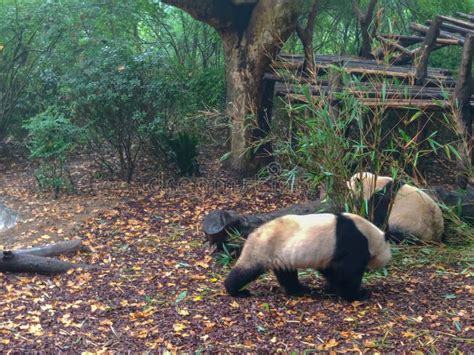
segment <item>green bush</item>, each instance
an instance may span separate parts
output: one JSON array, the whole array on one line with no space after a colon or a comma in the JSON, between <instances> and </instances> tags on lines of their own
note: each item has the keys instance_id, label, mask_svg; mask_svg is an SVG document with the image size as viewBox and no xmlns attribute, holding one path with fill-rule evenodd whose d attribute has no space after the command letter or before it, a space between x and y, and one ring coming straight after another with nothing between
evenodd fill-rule
<instances>
[{"instance_id":1,"label":"green bush","mask_svg":"<svg viewBox=\"0 0 474 355\"><path fill-rule=\"evenodd\" d=\"M71 74L66 83L64 90L75 118L78 123L85 128L88 145L92 154L101 166L105 167L113 174L128 182L132 180L137 164L141 156L143 145L142 127L153 120L157 111L157 99L160 93L159 88L152 80L154 68L152 62L147 61L147 57L132 55L128 50L105 47L96 57L87 59L80 67L81 75L77 72Z\"/></svg>"},{"instance_id":2,"label":"green bush","mask_svg":"<svg viewBox=\"0 0 474 355\"><path fill-rule=\"evenodd\" d=\"M184 125L188 130L172 132L171 127L167 129L165 124L159 120L156 120L148 126L147 133L148 140L151 153L159 160L173 163L179 170L180 174L186 176L196 176L200 174L197 158L199 154L199 148L198 150L199 140L197 134L194 134L195 128Z\"/></svg>"},{"instance_id":3,"label":"green bush","mask_svg":"<svg viewBox=\"0 0 474 355\"><path fill-rule=\"evenodd\" d=\"M196 136L186 132L182 132L174 135L166 140L166 143L170 150L170 154L173 162L176 164L179 169L181 174L187 176L194 176L199 175L199 165L197 159L199 153L198 148L198 140Z\"/></svg>"},{"instance_id":4,"label":"green bush","mask_svg":"<svg viewBox=\"0 0 474 355\"><path fill-rule=\"evenodd\" d=\"M72 181L67 166L67 160L70 154L74 149L78 134L78 129L62 114L55 108L49 108L49 109L33 117L24 124L24 128L28 131L28 147L30 151L30 157L39 161L40 165L35 174L39 187L44 190L52 190L56 199L62 187L73 187Z\"/></svg>"}]
</instances>

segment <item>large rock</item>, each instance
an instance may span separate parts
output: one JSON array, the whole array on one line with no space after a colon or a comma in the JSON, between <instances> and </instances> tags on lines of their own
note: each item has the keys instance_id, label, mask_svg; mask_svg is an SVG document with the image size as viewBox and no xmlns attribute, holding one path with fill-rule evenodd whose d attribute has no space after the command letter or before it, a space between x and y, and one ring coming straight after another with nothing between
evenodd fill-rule
<instances>
[{"instance_id":1,"label":"large rock","mask_svg":"<svg viewBox=\"0 0 474 355\"><path fill-rule=\"evenodd\" d=\"M14 211L8 208L2 204L0 202L0 232L2 232L15 226L17 222L18 218L18 214Z\"/></svg>"}]
</instances>

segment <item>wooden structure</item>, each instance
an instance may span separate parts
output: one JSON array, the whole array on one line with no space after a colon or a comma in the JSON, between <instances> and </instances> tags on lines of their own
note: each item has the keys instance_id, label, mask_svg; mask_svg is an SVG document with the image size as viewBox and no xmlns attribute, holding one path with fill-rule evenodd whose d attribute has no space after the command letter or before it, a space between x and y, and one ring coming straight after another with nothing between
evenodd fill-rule
<instances>
[{"instance_id":1,"label":"wooden structure","mask_svg":"<svg viewBox=\"0 0 474 355\"><path fill-rule=\"evenodd\" d=\"M358 57L319 55L315 55L315 70L317 75L310 79L301 75L304 63L304 56L280 54L273 64L271 70L265 74L265 91L261 111L267 116L271 114L272 103L267 95L283 96L290 100L306 101L306 97L302 94L302 84L307 85L312 95L317 96L324 95L328 97L335 89L328 80L318 80L321 74L325 74L332 65L338 67L344 72L358 78L348 83L346 87L354 92L363 104L374 107L381 106L387 108L433 110L450 110L456 106L458 110L457 120L459 134L465 137L467 144L464 155L472 162L472 118L474 114L474 93L472 81L472 62L474 42L474 14L457 13L457 17L437 16L425 25L412 23L410 27L417 35L378 34L377 37L380 41L380 48L373 51L374 59L363 59ZM448 45L463 46L458 78L455 80L450 70L428 67L428 60L432 52ZM382 82L387 78L396 78L390 86ZM392 60L384 59L389 50ZM271 117L265 117L266 122Z\"/></svg>"}]
</instances>

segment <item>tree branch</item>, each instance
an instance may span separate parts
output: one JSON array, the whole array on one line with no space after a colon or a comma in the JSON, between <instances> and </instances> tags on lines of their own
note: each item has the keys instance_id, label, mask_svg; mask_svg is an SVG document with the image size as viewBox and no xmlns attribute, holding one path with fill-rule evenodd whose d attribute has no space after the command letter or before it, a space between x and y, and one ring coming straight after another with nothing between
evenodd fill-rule
<instances>
[{"instance_id":1,"label":"tree branch","mask_svg":"<svg viewBox=\"0 0 474 355\"><path fill-rule=\"evenodd\" d=\"M297 34L301 41L303 45L305 53L305 57L303 69L303 75L310 77L315 74L314 61L313 44L312 46L313 38L313 32L315 23L315 19L317 15L319 2L318 0L312 0L312 4L308 16L305 29L299 21L296 22L296 30Z\"/></svg>"},{"instance_id":2,"label":"tree branch","mask_svg":"<svg viewBox=\"0 0 474 355\"><path fill-rule=\"evenodd\" d=\"M315 20L318 13L319 4L319 0L313 0L313 2L308 18L306 29L307 32L313 32L315 23Z\"/></svg>"},{"instance_id":3,"label":"tree branch","mask_svg":"<svg viewBox=\"0 0 474 355\"><path fill-rule=\"evenodd\" d=\"M278 46L275 47L275 43L281 44L285 42L289 36L296 28L297 19L301 12L304 4L304 0L259 0L252 12L250 20L247 27L246 38L255 50L263 51L269 56L268 63L276 53L272 53ZM267 36L255 35L268 32ZM273 20L268 21L269 17Z\"/></svg>"},{"instance_id":4,"label":"tree branch","mask_svg":"<svg viewBox=\"0 0 474 355\"><path fill-rule=\"evenodd\" d=\"M221 30L232 26L235 12L235 7L227 0L160 0L165 4L173 6L181 9L188 13L197 20L208 24L217 30Z\"/></svg>"}]
</instances>

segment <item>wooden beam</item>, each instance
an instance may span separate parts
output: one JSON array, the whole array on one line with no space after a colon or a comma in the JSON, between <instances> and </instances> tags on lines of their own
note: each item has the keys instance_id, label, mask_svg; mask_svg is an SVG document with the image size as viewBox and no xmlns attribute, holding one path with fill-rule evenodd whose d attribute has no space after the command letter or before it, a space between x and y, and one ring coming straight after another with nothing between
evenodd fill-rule
<instances>
[{"instance_id":1,"label":"wooden beam","mask_svg":"<svg viewBox=\"0 0 474 355\"><path fill-rule=\"evenodd\" d=\"M456 12L456 15L460 17L462 17L468 20L472 23L474 23L474 15L462 13L463 12Z\"/></svg>"},{"instance_id":2,"label":"wooden beam","mask_svg":"<svg viewBox=\"0 0 474 355\"><path fill-rule=\"evenodd\" d=\"M459 46L460 45L464 45L464 38L461 36L445 31L440 31L439 36L442 38L457 40ZM409 28L416 32L421 33L426 35L431 27L426 26L416 23L412 23Z\"/></svg>"},{"instance_id":3,"label":"wooden beam","mask_svg":"<svg viewBox=\"0 0 474 355\"><path fill-rule=\"evenodd\" d=\"M238 6L243 5L254 4L258 2L258 0L231 0L231 3L234 5Z\"/></svg>"},{"instance_id":4,"label":"wooden beam","mask_svg":"<svg viewBox=\"0 0 474 355\"><path fill-rule=\"evenodd\" d=\"M447 22L457 26L463 27L469 29L474 30L474 23L465 21L448 16L440 16L444 22Z\"/></svg>"},{"instance_id":5,"label":"wooden beam","mask_svg":"<svg viewBox=\"0 0 474 355\"><path fill-rule=\"evenodd\" d=\"M442 29L448 32L461 35L461 36L465 36L470 33L474 33L474 30L466 28L451 24L446 23L442 23L441 26ZM427 24L431 25L432 21L428 19Z\"/></svg>"},{"instance_id":6,"label":"wooden beam","mask_svg":"<svg viewBox=\"0 0 474 355\"><path fill-rule=\"evenodd\" d=\"M410 35L388 34L380 34L379 36L384 37L382 38L396 40L400 44L403 46L408 46L419 43L423 42L425 37L421 36ZM438 38L435 42L439 45L459 45L459 41L455 39Z\"/></svg>"},{"instance_id":7,"label":"wooden beam","mask_svg":"<svg viewBox=\"0 0 474 355\"><path fill-rule=\"evenodd\" d=\"M454 116L457 118L457 124L458 132L464 139L464 144L460 147L460 151L462 159L459 163L461 171L465 173L459 176L458 183L459 181L461 186L465 186L472 163L474 159L473 155L472 126L473 121L471 105L471 99L473 91L472 67L474 47L474 34L469 34L466 38L466 42L463 48L463 52L459 72L459 77L456 84L454 97L459 109L459 114Z\"/></svg>"},{"instance_id":8,"label":"wooden beam","mask_svg":"<svg viewBox=\"0 0 474 355\"><path fill-rule=\"evenodd\" d=\"M428 73L427 69L429 57L436 45L436 40L440 33L440 28L442 24L442 19L438 16L436 16L427 34L421 46L421 54L416 65L415 75L416 85L423 85Z\"/></svg>"}]
</instances>

